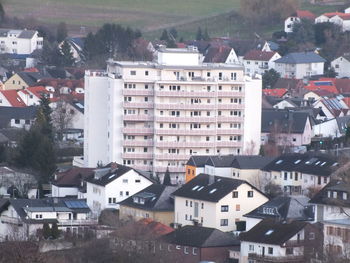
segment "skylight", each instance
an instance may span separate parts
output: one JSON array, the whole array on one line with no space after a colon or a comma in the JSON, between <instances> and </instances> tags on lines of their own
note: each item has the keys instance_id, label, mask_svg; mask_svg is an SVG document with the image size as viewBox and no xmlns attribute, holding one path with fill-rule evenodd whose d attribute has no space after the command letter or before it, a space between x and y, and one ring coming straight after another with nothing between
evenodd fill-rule
<instances>
[{"instance_id":1,"label":"skylight","mask_svg":"<svg viewBox=\"0 0 350 263\"><path fill-rule=\"evenodd\" d=\"M110 179L114 177L115 177L116 174L113 174L107 178Z\"/></svg>"},{"instance_id":2,"label":"skylight","mask_svg":"<svg viewBox=\"0 0 350 263\"><path fill-rule=\"evenodd\" d=\"M213 189L208 193L211 194L212 194L218 190L215 188Z\"/></svg>"},{"instance_id":3,"label":"skylight","mask_svg":"<svg viewBox=\"0 0 350 263\"><path fill-rule=\"evenodd\" d=\"M201 191L204 187L205 186L201 186L200 189L199 187L197 191Z\"/></svg>"},{"instance_id":4,"label":"skylight","mask_svg":"<svg viewBox=\"0 0 350 263\"><path fill-rule=\"evenodd\" d=\"M326 163L327 162L323 162L320 166L324 166Z\"/></svg>"},{"instance_id":5,"label":"skylight","mask_svg":"<svg viewBox=\"0 0 350 263\"><path fill-rule=\"evenodd\" d=\"M295 161L294 164L297 164L301 162L301 160L299 159Z\"/></svg>"},{"instance_id":6,"label":"skylight","mask_svg":"<svg viewBox=\"0 0 350 263\"><path fill-rule=\"evenodd\" d=\"M280 159L280 160L277 161L276 164L279 164L283 162L284 161Z\"/></svg>"},{"instance_id":7,"label":"skylight","mask_svg":"<svg viewBox=\"0 0 350 263\"><path fill-rule=\"evenodd\" d=\"M275 231L271 229L269 230L264 234L266 235L270 235Z\"/></svg>"},{"instance_id":8,"label":"skylight","mask_svg":"<svg viewBox=\"0 0 350 263\"><path fill-rule=\"evenodd\" d=\"M332 165L333 167L337 165L339 164L336 162Z\"/></svg>"},{"instance_id":9,"label":"skylight","mask_svg":"<svg viewBox=\"0 0 350 263\"><path fill-rule=\"evenodd\" d=\"M193 190L193 191L200 187L201 186L197 185L191 189Z\"/></svg>"}]
</instances>

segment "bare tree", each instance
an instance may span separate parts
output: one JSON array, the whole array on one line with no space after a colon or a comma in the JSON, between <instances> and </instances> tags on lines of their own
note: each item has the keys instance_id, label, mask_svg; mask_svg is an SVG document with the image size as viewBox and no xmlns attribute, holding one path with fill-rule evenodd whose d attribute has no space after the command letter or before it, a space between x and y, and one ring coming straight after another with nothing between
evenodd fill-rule
<instances>
[{"instance_id":1,"label":"bare tree","mask_svg":"<svg viewBox=\"0 0 350 263\"><path fill-rule=\"evenodd\" d=\"M61 100L56 103L56 106L52 113L52 121L57 133L59 141L63 139L63 131L68 128L71 127L73 118L74 118L74 110L71 109L69 103L63 100Z\"/></svg>"}]
</instances>

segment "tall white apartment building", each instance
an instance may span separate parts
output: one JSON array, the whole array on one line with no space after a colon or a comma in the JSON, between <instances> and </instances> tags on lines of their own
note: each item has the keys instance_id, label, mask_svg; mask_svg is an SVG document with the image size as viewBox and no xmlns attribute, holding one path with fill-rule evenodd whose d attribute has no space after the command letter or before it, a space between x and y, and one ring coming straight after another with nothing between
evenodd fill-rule
<instances>
[{"instance_id":1,"label":"tall white apartment building","mask_svg":"<svg viewBox=\"0 0 350 263\"><path fill-rule=\"evenodd\" d=\"M28 30L6 29L0 29L0 54L6 53L9 54L14 54L27 55L31 54L34 50L43 48L43 37L38 37L38 31L32 30Z\"/></svg>"},{"instance_id":2,"label":"tall white apartment building","mask_svg":"<svg viewBox=\"0 0 350 263\"><path fill-rule=\"evenodd\" d=\"M104 164L114 161L147 171L162 173L169 167L170 172L184 175L185 164L191 155L234 154L257 154L260 147L261 113L261 78L245 78L243 67L235 65L211 63L202 63L200 54L193 46L185 49L162 49L158 51L156 62L107 61L107 71L85 71L85 103L84 160L85 166L93 167L100 163Z\"/></svg>"}]
</instances>

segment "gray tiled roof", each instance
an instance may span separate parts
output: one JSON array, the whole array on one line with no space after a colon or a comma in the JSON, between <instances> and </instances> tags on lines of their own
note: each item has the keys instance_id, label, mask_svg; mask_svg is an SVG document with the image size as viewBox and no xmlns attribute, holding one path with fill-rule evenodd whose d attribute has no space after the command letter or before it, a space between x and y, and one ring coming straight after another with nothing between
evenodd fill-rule
<instances>
[{"instance_id":1,"label":"gray tiled roof","mask_svg":"<svg viewBox=\"0 0 350 263\"><path fill-rule=\"evenodd\" d=\"M0 106L0 128L6 128L11 120L12 119L17 119L34 120L36 116L38 107L34 106L22 107L10 107Z\"/></svg>"},{"instance_id":2,"label":"gray tiled roof","mask_svg":"<svg viewBox=\"0 0 350 263\"><path fill-rule=\"evenodd\" d=\"M291 53L287 54L281 58L278 59L274 62L277 63L296 64L311 63L315 63L326 62L326 60L317 54L313 52L293 52L295 53Z\"/></svg>"},{"instance_id":3,"label":"gray tiled roof","mask_svg":"<svg viewBox=\"0 0 350 263\"><path fill-rule=\"evenodd\" d=\"M23 30L18 37L18 38L29 39L33 38L34 34L35 36L36 31L32 30Z\"/></svg>"}]
</instances>

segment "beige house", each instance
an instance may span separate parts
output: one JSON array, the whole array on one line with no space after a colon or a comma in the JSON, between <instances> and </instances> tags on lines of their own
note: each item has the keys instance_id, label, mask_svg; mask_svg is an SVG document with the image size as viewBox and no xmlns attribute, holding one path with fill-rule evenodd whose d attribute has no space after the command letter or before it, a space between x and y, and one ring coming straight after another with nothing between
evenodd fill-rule
<instances>
[{"instance_id":1,"label":"beige house","mask_svg":"<svg viewBox=\"0 0 350 263\"><path fill-rule=\"evenodd\" d=\"M9 78L4 84L4 89L7 90L18 90L25 89L31 86L35 86L38 81L42 78L42 75L38 72L18 72Z\"/></svg>"},{"instance_id":2,"label":"beige house","mask_svg":"<svg viewBox=\"0 0 350 263\"><path fill-rule=\"evenodd\" d=\"M237 230L237 225L244 220L243 215L253 210L269 200L265 195L253 186L245 181L241 180L203 174L202 173L184 185L173 194L175 199L175 226L195 225L199 224L205 227L210 227L218 229L225 232Z\"/></svg>"},{"instance_id":3,"label":"beige house","mask_svg":"<svg viewBox=\"0 0 350 263\"><path fill-rule=\"evenodd\" d=\"M141 219L148 218L166 225L169 225L174 222L174 204L172 199L170 195L178 188L174 186L169 186L157 184L154 184L150 186L130 197L120 203L120 219L125 220L133 220L137 221Z\"/></svg>"}]
</instances>

